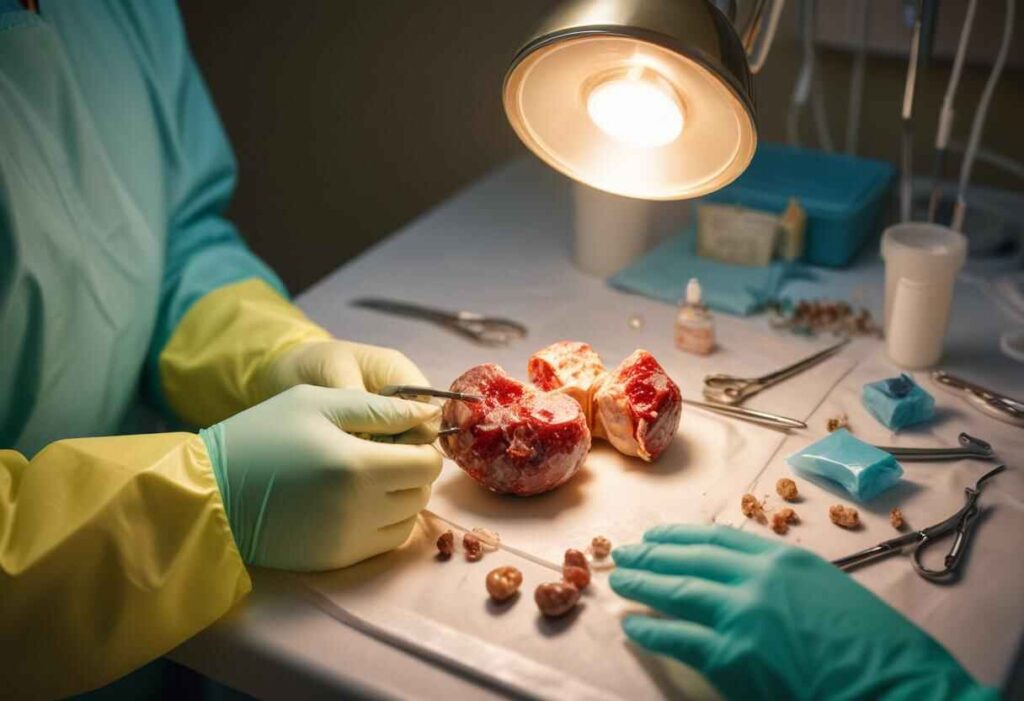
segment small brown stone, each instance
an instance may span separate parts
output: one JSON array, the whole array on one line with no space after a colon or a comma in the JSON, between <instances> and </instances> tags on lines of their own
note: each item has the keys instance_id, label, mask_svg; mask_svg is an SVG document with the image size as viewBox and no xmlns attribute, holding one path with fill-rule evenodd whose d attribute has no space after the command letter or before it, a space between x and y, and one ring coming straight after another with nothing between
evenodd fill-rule
<instances>
[{"instance_id":1,"label":"small brown stone","mask_svg":"<svg viewBox=\"0 0 1024 701\"><path fill-rule=\"evenodd\" d=\"M479 561L483 556L483 549L480 539L476 536L470 533L466 533L463 538L463 547L466 559L472 562Z\"/></svg>"},{"instance_id":2,"label":"small brown stone","mask_svg":"<svg viewBox=\"0 0 1024 701\"><path fill-rule=\"evenodd\" d=\"M511 566L503 566L490 571L487 576L485 584L490 597L497 602L503 602L511 598L518 592L523 580L523 576L520 570Z\"/></svg>"},{"instance_id":3,"label":"small brown stone","mask_svg":"<svg viewBox=\"0 0 1024 701\"><path fill-rule=\"evenodd\" d=\"M890 522L893 528L901 531L905 526L905 521L901 510L898 508L893 508L890 514Z\"/></svg>"},{"instance_id":4,"label":"small brown stone","mask_svg":"<svg viewBox=\"0 0 1024 701\"><path fill-rule=\"evenodd\" d=\"M797 523L799 519L794 510L788 507L785 507L773 513L771 524L772 530L778 534L782 535L788 532L790 525Z\"/></svg>"},{"instance_id":5,"label":"small brown stone","mask_svg":"<svg viewBox=\"0 0 1024 701\"><path fill-rule=\"evenodd\" d=\"M859 527L860 523L858 511L851 507L836 504L830 507L829 512L830 519L836 525L848 529L854 529Z\"/></svg>"},{"instance_id":6,"label":"small brown stone","mask_svg":"<svg viewBox=\"0 0 1024 701\"><path fill-rule=\"evenodd\" d=\"M453 531L449 530L441 534L436 541L436 545L438 552L438 557L446 560L450 558L454 551L454 535Z\"/></svg>"},{"instance_id":7,"label":"small brown stone","mask_svg":"<svg viewBox=\"0 0 1024 701\"><path fill-rule=\"evenodd\" d=\"M780 478L776 484L776 493L786 501L791 502L795 501L799 496L798 488L794 480L787 478Z\"/></svg>"},{"instance_id":8,"label":"small brown stone","mask_svg":"<svg viewBox=\"0 0 1024 701\"><path fill-rule=\"evenodd\" d=\"M590 553L594 558L600 560L608 557L612 548L612 544L610 540L603 536L596 536L591 540Z\"/></svg>"},{"instance_id":9,"label":"small brown stone","mask_svg":"<svg viewBox=\"0 0 1024 701\"><path fill-rule=\"evenodd\" d=\"M743 514L749 518L753 518L763 522L765 519L763 502L759 500L753 495L748 493L743 495L741 501L741 510Z\"/></svg>"}]
</instances>

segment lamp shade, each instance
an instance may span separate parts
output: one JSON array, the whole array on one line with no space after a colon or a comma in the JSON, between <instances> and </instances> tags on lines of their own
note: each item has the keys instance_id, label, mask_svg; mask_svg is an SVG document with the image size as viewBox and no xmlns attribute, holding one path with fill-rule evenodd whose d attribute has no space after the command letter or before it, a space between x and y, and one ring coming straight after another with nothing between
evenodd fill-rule
<instances>
[{"instance_id":1,"label":"lamp shade","mask_svg":"<svg viewBox=\"0 0 1024 701\"><path fill-rule=\"evenodd\" d=\"M552 168L595 188L623 196L656 200L686 199L718 190L739 176L750 162L756 147L755 113L746 53L729 19L706 0L567 0L559 5L515 55L504 82L503 99L508 120L522 141Z\"/></svg>"}]
</instances>

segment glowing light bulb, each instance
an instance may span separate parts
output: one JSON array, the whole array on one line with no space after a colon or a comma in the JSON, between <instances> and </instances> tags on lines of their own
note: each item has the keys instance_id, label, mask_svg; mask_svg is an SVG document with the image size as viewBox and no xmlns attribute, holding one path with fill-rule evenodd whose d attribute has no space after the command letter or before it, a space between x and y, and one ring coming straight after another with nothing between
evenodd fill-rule
<instances>
[{"instance_id":1,"label":"glowing light bulb","mask_svg":"<svg viewBox=\"0 0 1024 701\"><path fill-rule=\"evenodd\" d=\"M592 121L604 132L616 140L635 147L650 148L662 146L675 140L683 130L683 115L679 104L667 88L650 79L629 77L621 77L603 82L593 88L587 98L587 110Z\"/></svg>"}]
</instances>

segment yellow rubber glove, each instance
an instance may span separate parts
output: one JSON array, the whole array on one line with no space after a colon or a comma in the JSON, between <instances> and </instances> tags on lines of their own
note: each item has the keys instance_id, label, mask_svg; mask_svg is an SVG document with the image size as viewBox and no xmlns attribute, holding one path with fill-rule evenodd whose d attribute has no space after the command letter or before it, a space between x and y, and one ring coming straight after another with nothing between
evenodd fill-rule
<instances>
[{"instance_id":1,"label":"yellow rubber glove","mask_svg":"<svg viewBox=\"0 0 1024 701\"><path fill-rule=\"evenodd\" d=\"M441 472L441 454L430 445L400 445L381 441L402 434L439 417L440 407L348 389L330 389L301 384L200 433L207 446L233 534L246 563L301 572L340 568L399 546L406 540L430 495L430 485ZM373 434L375 441L352 434Z\"/></svg>"},{"instance_id":2,"label":"yellow rubber glove","mask_svg":"<svg viewBox=\"0 0 1024 701\"><path fill-rule=\"evenodd\" d=\"M307 384L328 387L357 389L375 393L386 385L428 385L423 373L404 354L392 349L337 340L261 280L253 279L214 290L196 302L181 320L159 357L160 383L169 405L184 419L197 426L208 426L297 385ZM431 432L416 431L417 441L426 442Z\"/></svg>"},{"instance_id":3,"label":"yellow rubber glove","mask_svg":"<svg viewBox=\"0 0 1024 701\"><path fill-rule=\"evenodd\" d=\"M403 385L428 386L428 380L414 363L399 351L389 348L337 340L313 340L304 342L282 352L269 360L260 377L261 395L272 396L297 385L306 384L325 387L358 389L377 394L386 385ZM426 422L395 438L395 442L418 444L433 441L440 426L440 415Z\"/></svg>"},{"instance_id":4,"label":"yellow rubber glove","mask_svg":"<svg viewBox=\"0 0 1024 701\"><path fill-rule=\"evenodd\" d=\"M69 439L49 444L29 461L17 451L0 451L0 698L58 698L104 685L174 648L219 618L251 590L250 580L232 535L207 451L199 436L183 433Z\"/></svg>"},{"instance_id":5,"label":"yellow rubber glove","mask_svg":"<svg viewBox=\"0 0 1024 701\"><path fill-rule=\"evenodd\" d=\"M268 362L261 380L265 392L272 395L299 384L309 384L326 387L359 389L375 393L387 385L428 385L428 380L414 363L399 351L389 348L337 340L314 340L304 342L282 352Z\"/></svg>"}]
</instances>

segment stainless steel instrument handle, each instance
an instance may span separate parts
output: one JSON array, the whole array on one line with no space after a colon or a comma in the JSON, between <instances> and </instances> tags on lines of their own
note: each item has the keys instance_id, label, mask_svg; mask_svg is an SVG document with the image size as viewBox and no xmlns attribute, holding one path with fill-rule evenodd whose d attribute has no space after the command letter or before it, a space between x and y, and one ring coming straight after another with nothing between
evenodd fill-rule
<instances>
[{"instance_id":1,"label":"stainless steel instrument handle","mask_svg":"<svg viewBox=\"0 0 1024 701\"><path fill-rule=\"evenodd\" d=\"M442 323L451 323L460 319L456 313L427 307L410 303L387 299L377 298L362 298L351 301L351 305L360 307L399 315Z\"/></svg>"},{"instance_id":2,"label":"stainless steel instrument handle","mask_svg":"<svg viewBox=\"0 0 1024 701\"><path fill-rule=\"evenodd\" d=\"M1019 426L1024 426L1024 402L1018 400L973 383L957 376L939 370L932 373L932 379L937 383L945 387L965 392L967 400L975 405L981 411L997 419Z\"/></svg>"},{"instance_id":3,"label":"stainless steel instrument handle","mask_svg":"<svg viewBox=\"0 0 1024 701\"><path fill-rule=\"evenodd\" d=\"M884 541L876 545L854 553L834 560L830 563L841 569L846 570L888 555L898 552L905 546L921 540L925 537L925 533L916 531Z\"/></svg>"},{"instance_id":4,"label":"stainless steel instrument handle","mask_svg":"<svg viewBox=\"0 0 1024 701\"><path fill-rule=\"evenodd\" d=\"M825 349L807 357L791 365L759 378L754 382L765 387L775 384L791 377L811 367L828 358L850 342L850 338L846 337L839 342Z\"/></svg>"},{"instance_id":5,"label":"stainless steel instrument handle","mask_svg":"<svg viewBox=\"0 0 1024 701\"><path fill-rule=\"evenodd\" d=\"M1011 397L999 393L961 378L940 370L932 373L933 380L940 384L956 389L967 391L983 397L997 400L1019 410L1024 410L1024 403Z\"/></svg>"},{"instance_id":6,"label":"stainless steel instrument handle","mask_svg":"<svg viewBox=\"0 0 1024 701\"><path fill-rule=\"evenodd\" d=\"M908 448L886 447L879 446L879 448L889 453L894 457L906 461L956 460L966 459L992 460L995 456L957 449L936 448L932 449L924 448Z\"/></svg>"},{"instance_id":7,"label":"stainless steel instrument handle","mask_svg":"<svg viewBox=\"0 0 1024 701\"><path fill-rule=\"evenodd\" d=\"M950 549L944 558L942 569L930 569L923 563L923 555L936 541L937 535L927 535L915 549L912 556L912 564L916 572L921 576L932 581L943 581L956 575L966 549L966 545L971 535L978 512L976 505L978 492L968 489L968 504L962 512L954 530L954 537Z\"/></svg>"},{"instance_id":8,"label":"stainless steel instrument handle","mask_svg":"<svg viewBox=\"0 0 1024 701\"><path fill-rule=\"evenodd\" d=\"M709 375L705 377L703 395L708 399L716 403L735 405L767 388L792 377L821 362L837 352L851 340L848 336L841 341L827 348L790 365L758 378L749 379L739 378L724 374Z\"/></svg>"},{"instance_id":9,"label":"stainless steel instrument handle","mask_svg":"<svg viewBox=\"0 0 1024 701\"><path fill-rule=\"evenodd\" d=\"M722 404L709 403L692 400L682 399L683 404L744 420L786 430L808 427L805 422L776 414Z\"/></svg>"},{"instance_id":10,"label":"stainless steel instrument handle","mask_svg":"<svg viewBox=\"0 0 1024 701\"><path fill-rule=\"evenodd\" d=\"M932 379L938 383L957 389L964 390L971 390L980 393L985 394L989 393L987 389L956 376L947 373L941 370L937 370L932 373Z\"/></svg>"},{"instance_id":11,"label":"stainless steel instrument handle","mask_svg":"<svg viewBox=\"0 0 1024 701\"><path fill-rule=\"evenodd\" d=\"M895 457L906 461L921 460L937 460L970 459L991 460L995 458L995 453L990 444L983 440L962 432L959 437L959 446L947 448L933 448L882 446L875 446L880 449L891 454Z\"/></svg>"},{"instance_id":12,"label":"stainless steel instrument handle","mask_svg":"<svg viewBox=\"0 0 1024 701\"><path fill-rule=\"evenodd\" d=\"M350 302L354 306L432 322L461 334L476 342L486 345L497 346L505 345L527 335L527 329L524 325L512 320L498 317L491 317L468 311L447 311L395 300L379 298L360 298Z\"/></svg>"},{"instance_id":13,"label":"stainless steel instrument handle","mask_svg":"<svg viewBox=\"0 0 1024 701\"><path fill-rule=\"evenodd\" d=\"M377 394L388 397L394 396L399 397L423 397L425 396L457 400L474 403L483 401L483 397L478 395L456 392L429 387L418 386L394 385L388 385L381 388Z\"/></svg>"}]
</instances>

